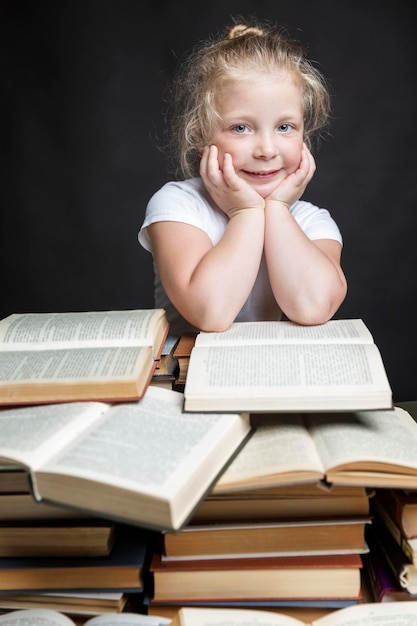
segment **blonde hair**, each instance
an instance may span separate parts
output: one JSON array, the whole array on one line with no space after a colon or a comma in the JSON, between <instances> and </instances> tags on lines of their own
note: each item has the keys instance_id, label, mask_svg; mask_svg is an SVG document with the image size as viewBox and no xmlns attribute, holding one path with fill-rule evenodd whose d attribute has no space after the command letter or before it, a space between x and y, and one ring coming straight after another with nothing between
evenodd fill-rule
<instances>
[{"instance_id":1,"label":"blonde hair","mask_svg":"<svg viewBox=\"0 0 417 626\"><path fill-rule=\"evenodd\" d=\"M212 129L219 120L216 97L223 82L227 80L240 77L250 70L274 73L285 71L290 73L298 80L302 90L304 119L304 140L311 149L313 136L319 137L327 124L330 112L330 97L325 79L306 57L300 44L290 39L281 28L258 22L251 24L236 23L224 33L208 40L197 46L180 66L175 77L168 106L168 141L174 166L174 172L177 177L187 178L199 175L199 164L201 151L208 141Z\"/></svg>"}]
</instances>

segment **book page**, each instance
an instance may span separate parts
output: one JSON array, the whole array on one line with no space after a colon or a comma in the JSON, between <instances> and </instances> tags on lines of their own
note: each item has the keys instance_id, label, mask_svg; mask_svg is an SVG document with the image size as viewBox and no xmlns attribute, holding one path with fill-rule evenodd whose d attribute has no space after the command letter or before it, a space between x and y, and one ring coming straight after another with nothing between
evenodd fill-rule
<instances>
[{"instance_id":1,"label":"book page","mask_svg":"<svg viewBox=\"0 0 417 626\"><path fill-rule=\"evenodd\" d=\"M117 614L105 614L92 618L86 622L85 626L162 626L171 624L171 619L154 615L147 615L132 613L119 613Z\"/></svg>"},{"instance_id":2,"label":"book page","mask_svg":"<svg viewBox=\"0 0 417 626\"><path fill-rule=\"evenodd\" d=\"M49 609L29 609L25 610L20 610L12 611L3 615L0 615L0 626L74 626L74 622L70 618L63 614Z\"/></svg>"},{"instance_id":3,"label":"book page","mask_svg":"<svg viewBox=\"0 0 417 626\"><path fill-rule=\"evenodd\" d=\"M230 328L223 332L213 333L200 332L197 336L195 346L207 345L254 344L289 343L293 344L304 343L373 343L372 335L361 319L348 319L346 320L331 320L324 324L311 326L302 326L289 321L236 322L232 324Z\"/></svg>"},{"instance_id":4,"label":"book page","mask_svg":"<svg viewBox=\"0 0 417 626\"><path fill-rule=\"evenodd\" d=\"M48 346L55 349L62 348L76 348L84 346L123 346L152 345L154 337L154 328L157 321L166 315L163 309L145 309L143 310L111 311L56 313L40 313L14 314L0 321L0 342L2 349L13 350L19 350L28 349L32 350L43 349Z\"/></svg>"},{"instance_id":5,"label":"book page","mask_svg":"<svg viewBox=\"0 0 417 626\"><path fill-rule=\"evenodd\" d=\"M253 609L217 608L199 608L185 607L180 610L178 616L174 622L173 626L303 626L304 623L294 618L278 613Z\"/></svg>"},{"instance_id":6,"label":"book page","mask_svg":"<svg viewBox=\"0 0 417 626\"><path fill-rule=\"evenodd\" d=\"M253 488L269 486L273 487L278 485L311 482L315 482L323 477L324 471L320 458L301 416L293 414L289 415L282 414L276 415L264 415L252 416L252 423L256 429L254 433L217 482L213 489L213 493L222 493L237 488Z\"/></svg>"},{"instance_id":7,"label":"book page","mask_svg":"<svg viewBox=\"0 0 417 626\"><path fill-rule=\"evenodd\" d=\"M220 419L218 414L207 415L182 413L182 394L161 388L150 387L141 401L113 405L112 410L102 417L101 422L78 434L67 448L52 456L42 469L94 477L105 476L111 483L135 488L140 484L141 488L151 494L155 488L167 489L167 483L175 484L177 478L175 474L187 456Z\"/></svg>"},{"instance_id":8,"label":"book page","mask_svg":"<svg viewBox=\"0 0 417 626\"><path fill-rule=\"evenodd\" d=\"M312 622L312 626L415 626L417 618L417 606L415 601L402 601L400 602L366 603L343 608Z\"/></svg>"},{"instance_id":9,"label":"book page","mask_svg":"<svg viewBox=\"0 0 417 626\"><path fill-rule=\"evenodd\" d=\"M144 495L154 500L155 507L159 507L161 501L171 501L178 493L177 509L171 504L173 516L178 513L182 505L186 507L197 501L229 459L236 447L250 431L249 418L235 414L185 414L182 409L183 395L177 392L157 387L149 387L141 401L116 405L96 424L80 435L65 449L49 460L42 469L41 475L36 477L40 493L46 498L44 486L48 481L48 474L60 476L79 478L96 483L94 489L83 491L77 488L76 498L66 492L58 495L60 503L71 505L75 498L77 506L90 510L92 494L95 498L94 510L100 510L105 514L114 510L122 519L128 515L138 515L138 505L142 502L140 514L152 516L151 506L144 507L142 500Z\"/></svg>"},{"instance_id":10,"label":"book page","mask_svg":"<svg viewBox=\"0 0 417 626\"><path fill-rule=\"evenodd\" d=\"M0 626L74 626L74 622L64 614L50 609L28 609L12 611L4 615L0 616ZM163 617L143 615L132 613L116 613L114 614L104 614L90 619L85 622L85 626L162 626L171 624L171 620Z\"/></svg>"},{"instance_id":11,"label":"book page","mask_svg":"<svg viewBox=\"0 0 417 626\"><path fill-rule=\"evenodd\" d=\"M64 350L0 351L0 385L11 385L20 383L43 382L41 383L65 381L72 379L79 381L86 380L123 380L136 378L145 363L149 363L151 348L147 347L105 347L81 348L77 350Z\"/></svg>"},{"instance_id":12,"label":"book page","mask_svg":"<svg viewBox=\"0 0 417 626\"><path fill-rule=\"evenodd\" d=\"M218 388L222 394L242 394L242 388L248 397L265 395L268 397L286 395L296 397L307 389L324 389L326 394L331 392L337 397L343 394L354 394L357 389L386 389L388 384L386 374L376 346L358 344L322 345L275 345L218 346L194 348L191 354L185 390L185 394L206 392L215 395Z\"/></svg>"},{"instance_id":13,"label":"book page","mask_svg":"<svg viewBox=\"0 0 417 626\"><path fill-rule=\"evenodd\" d=\"M381 411L360 411L351 413L306 415L305 420L322 461L326 474L330 469L341 468L359 463L365 469L371 470L390 471L390 465L402 470L406 473L410 468L417 470L417 424L407 412L397 407L391 410Z\"/></svg>"},{"instance_id":14,"label":"book page","mask_svg":"<svg viewBox=\"0 0 417 626\"><path fill-rule=\"evenodd\" d=\"M0 458L9 461L17 462L30 468L35 469L64 446L78 433L100 418L101 414L108 409L108 405L99 402L79 403L70 403L39 405L35 405L17 408L5 408L0 410Z\"/></svg>"}]
</instances>

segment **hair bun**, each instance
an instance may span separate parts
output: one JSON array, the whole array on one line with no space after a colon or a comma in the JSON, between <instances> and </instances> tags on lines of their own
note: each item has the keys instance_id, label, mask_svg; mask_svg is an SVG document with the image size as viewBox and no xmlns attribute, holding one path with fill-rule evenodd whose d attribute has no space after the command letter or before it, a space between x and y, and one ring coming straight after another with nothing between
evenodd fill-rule
<instances>
[{"instance_id":1,"label":"hair bun","mask_svg":"<svg viewBox=\"0 0 417 626\"><path fill-rule=\"evenodd\" d=\"M252 35L263 36L264 32L261 28L253 26L247 26L243 24L236 24L229 30L228 37L229 39L233 39L241 36Z\"/></svg>"}]
</instances>

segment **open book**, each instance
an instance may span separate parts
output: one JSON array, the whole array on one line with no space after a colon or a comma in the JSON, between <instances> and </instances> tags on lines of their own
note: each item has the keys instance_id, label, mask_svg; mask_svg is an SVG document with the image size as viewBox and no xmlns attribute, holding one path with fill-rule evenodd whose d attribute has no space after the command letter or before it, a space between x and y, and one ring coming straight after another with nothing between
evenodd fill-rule
<instances>
[{"instance_id":1,"label":"open book","mask_svg":"<svg viewBox=\"0 0 417 626\"><path fill-rule=\"evenodd\" d=\"M346 320L332 320L323 325L311 326L301 326L289 321L235 322L227 331L220 333L199 332L191 353L184 392L185 398L185 410L225 410L258 412L275 411L343 411L390 408L392 404L392 393L380 352L364 322L359 319Z\"/></svg>"},{"instance_id":2,"label":"open book","mask_svg":"<svg viewBox=\"0 0 417 626\"><path fill-rule=\"evenodd\" d=\"M361 485L367 487L417 488L417 424L407 411L396 407L390 410L342 413L292 414L257 414L252 417L252 424L256 429L254 434L222 475L214 487L213 493L225 493L239 489L248 489L322 481L339 485Z\"/></svg>"},{"instance_id":3,"label":"open book","mask_svg":"<svg viewBox=\"0 0 417 626\"><path fill-rule=\"evenodd\" d=\"M0 626L27 626L31 624L38 626L75 626L76 623L66 615L57 611L48 609L29 609L25 610L12 611L7 614L0 616ZM143 615L134 613L116 613L114 614L100 615L83 622L85 626L166 626L170 624L171 620L163 617Z\"/></svg>"},{"instance_id":4,"label":"open book","mask_svg":"<svg viewBox=\"0 0 417 626\"><path fill-rule=\"evenodd\" d=\"M310 626L376 626L407 626L415 623L417 612L416 602L411 601L389 603L364 603L340 609L311 622ZM172 622L172 626L306 626L305 622L294 618L271 611L250 609L239 609L201 608L183 607L178 613Z\"/></svg>"},{"instance_id":5,"label":"open book","mask_svg":"<svg viewBox=\"0 0 417 626\"><path fill-rule=\"evenodd\" d=\"M144 309L139 310L54 313L36 313L14 314L0 321L0 404L20 404L93 400L113 401L139 399L149 384L157 364L168 329L168 323L164 309Z\"/></svg>"},{"instance_id":6,"label":"open book","mask_svg":"<svg viewBox=\"0 0 417 626\"><path fill-rule=\"evenodd\" d=\"M97 402L49 404L15 408L3 408L0 412L0 461L20 463L27 468L31 475L34 497L59 504L92 514L143 526L176 530L187 520L230 459L251 431L248 415L232 414L185 414L182 410L183 395L174 391L150 386L141 401L130 403L107 404Z\"/></svg>"}]
</instances>

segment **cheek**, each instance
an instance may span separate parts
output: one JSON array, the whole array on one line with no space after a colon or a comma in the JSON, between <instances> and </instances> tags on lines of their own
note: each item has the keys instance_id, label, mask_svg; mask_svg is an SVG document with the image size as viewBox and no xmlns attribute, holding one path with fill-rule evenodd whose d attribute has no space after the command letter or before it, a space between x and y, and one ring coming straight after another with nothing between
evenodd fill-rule
<instances>
[{"instance_id":1,"label":"cheek","mask_svg":"<svg viewBox=\"0 0 417 626\"><path fill-rule=\"evenodd\" d=\"M297 170L300 163L301 159L303 143L295 145L287 146L285 157L286 163L288 170L292 172Z\"/></svg>"}]
</instances>

